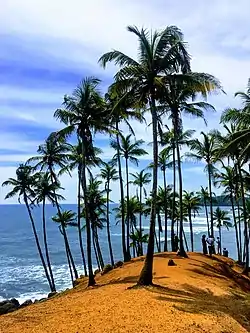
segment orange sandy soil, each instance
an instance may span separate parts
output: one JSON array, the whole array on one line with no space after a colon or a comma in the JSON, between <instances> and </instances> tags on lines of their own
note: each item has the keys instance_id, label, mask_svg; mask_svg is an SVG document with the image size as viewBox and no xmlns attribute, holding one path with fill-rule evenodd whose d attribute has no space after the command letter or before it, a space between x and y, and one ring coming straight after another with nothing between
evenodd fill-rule
<instances>
[{"instance_id":1,"label":"orange sandy soil","mask_svg":"<svg viewBox=\"0 0 250 333\"><path fill-rule=\"evenodd\" d=\"M127 289L136 283L143 263L143 258L135 259L121 267L113 270L105 275L96 277L97 286L93 288L87 288L85 279L74 289L60 294L48 300L0 317L0 333L42 333L51 332L55 333L106 332L148 332L152 333L163 332L202 332L225 333L250 332L250 279L242 277L239 273L240 269L232 260L215 256L213 260L200 254L190 254L188 259L177 258L175 254L163 254L155 254L154 267L154 287ZM173 267L167 267L168 258L173 258L177 265Z\"/></svg>"}]
</instances>

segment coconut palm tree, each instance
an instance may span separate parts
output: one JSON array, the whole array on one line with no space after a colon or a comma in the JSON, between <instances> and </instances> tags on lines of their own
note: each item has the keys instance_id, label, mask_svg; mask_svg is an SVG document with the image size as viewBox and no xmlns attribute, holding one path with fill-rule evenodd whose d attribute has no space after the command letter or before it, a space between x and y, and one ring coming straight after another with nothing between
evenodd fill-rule
<instances>
[{"instance_id":1,"label":"coconut palm tree","mask_svg":"<svg viewBox=\"0 0 250 333\"><path fill-rule=\"evenodd\" d=\"M63 105L64 109L58 109L55 113L55 118L59 120L67 126L59 132L59 135L65 137L76 133L82 145L82 170L81 179L86 215L87 252L88 262L88 270L89 278L88 285L92 287L95 283L95 280L92 267L91 242L91 228L88 210L87 192L86 163L90 155L93 155L93 135L98 132L105 133L110 131L110 124L108 115L108 111L105 105L105 102L98 89L100 80L94 77L87 77L81 82L73 92L71 96L65 96Z\"/></svg>"},{"instance_id":2,"label":"coconut palm tree","mask_svg":"<svg viewBox=\"0 0 250 333\"><path fill-rule=\"evenodd\" d=\"M118 89L114 84L108 89L108 93L104 96L108 107L110 111L110 116L111 122L115 128L115 132L113 136L114 141L116 141L116 159L118 168L120 188L120 200L122 208L121 224L122 242L123 258L125 263L131 259L129 248L127 250L126 243L125 216L124 193L124 185L122 172L122 168L120 148L120 132L121 134L120 124L125 123L131 133L134 134L133 128L130 124L130 119L135 119L140 122L144 121L144 118L142 114L136 110L133 110L132 107L134 104L134 100L128 95L122 97Z\"/></svg>"},{"instance_id":3,"label":"coconut palm tree","mask_svg":"<svg viewBox=\"0 0 250 333\"><path fill-rule=\"evenodd\" d=\"M208 235L210 235L210 232L209 219L207 205L209 201L209 195L208 188L206 187L201 186L200 192L199 190L197 193L198 197L199 195L200 201L203 205L205 210L206 219L207 223L207 227Z\"/></svg>"},{"instance_id":4,"label":"coconut palm tree","mask_svg":"<svg viewBox=\"0 0 250 333\"><path fill-rule=\"evenodd\" d=\"M190 192L184 190L183 193L183 204L185 209L186 209L189 221L190 227L190 233L191 247L191 251L194 252L194 243L193 232L192 217L192 213L194 218L195 218L196 214L199 214L199 209L200 209L199 205L200 201L199 197L192 191Z\"/></svg>"},{"instance_id":5,"label":"coconut palm tree","mask_svg":"<svg viewBox=\"0 0 250 333\"><path fill-rule=\"evenodd\" d=\"M16 170L16 178L10 178L4 182L3 182L2 186L9 186L13 189L6 195L5 199L11 198L15 196L19 196L18 197L19 204L23 200L27 209L33 232L38 252L45 274L47 280L51 291L54 291L54 287L51 281L51 278L48 271L42 251L38 236L34 219L32 213L32 208L31 204L35 197L35 193L33 187L36 184L38 175L33 173L33 167L21 164Z\"/></svg>"},{"instance_id":6,"label":"coconut palm tree","mask_svg":"<svg viewBox=\"0 0 250 333\"><path fill-rule=\"evenodd\" d=\"M142 223L143 203L142 194L144 191L144 195L146 199L147 194L145 186L151 182L151 174L147 172L146 173L144 169L138 173L138 172L134 174L133 173L129 174L135 179L132 182L132 184L139 187L139 201L141 208L139 215L139 227L140 235L142 235ZM141 242L141 255L143 255L143 247Z\"/></svg>"},{"instance_id":7,"label":"coconut palm tree","mask_svg":"<svg viewBox=\"0 0 250 333\"><path fill-rule=\"evenodd\" d=\"M222 227L226 227L228 231L232 226L232 224L230 221L230 217L228 216L228 212L220 209L218 206L213 214L213 219L215 224L216 222L216 225L219 231L219 235L221 244L220 253L221 255L222 241L222 233L221 231Z\"/></svg>"},{"instance_id":8,"label":"coconut palm tree","mask_svg":"<svg viewBox=\"0 0 250 333\"><path fill-rule=\"evenodd\" d=\"M76 217L76 213L71 210L63 210L65 211L60 210L60 214L59 212L54 216L52 218L53 221L59 224L59 229L63 237L67 236L66 230L68 226L73 227L77 227ZM69 252L71 253L70 246L68 242L68 245L69 251L66 252L69 265L69 269L71 277L72 284L74 287L74 278L72 268L70 263ZM77 277L75 274L75 279L77 279Z\"/></svg>"},{"instance_id":9,"label":"coconut palm tree","mask_svg":"<svg viewBox=\"0 0 250 333\"><path fill-rule=\"evenodd\" d=\"M58 182L54 182L51 180L51 176L49 172L41 173L40 172L37 182L34 184L35 200L37 204L42 203L42 212L43 238L47 263L53 289L53 291L56 291L56 288L52 269L51 264L48 245L47 239L46 216L46 201L50 202L51 204L55 205L55 196L58 201L65 200L63 196L57 193L57 191L63 189Z\"/></svg>"},{"instance_id":10,"label":"coconut palm tree","mask_svg":"<svg viewBox=\"0 0 250 333\"><path fill-rule=\"evenodd\" d=\"M130 235L131 242L130 245L132 248L136 249L136 254L137 256L141 256L141 254L140 250L142 247L142 245L140 245L148 242L148 234L143 234L143 228L140 232L140 230L136 230L131 234Z\"/></svg>"},{"instance_id":11,"label":"coconut palm tree","mask_svg":"<svg viewBox=\"0 0 250 333\"><path fill-rule=\"evenodd\" d=\"M126 174L127 190L127 210L130 208L128 207L129 201L129 162L135 164L137 167L139 163L138 157L148 154L145 150L141 148L141 144L142 146L144 142L143 140L136 140L135 138L134 142L131 140L132 134L130 134L126 136L123 136L120 132L120 156L124 158L125 160L125 170ZM127 214L127 249L129 249L129 245L130 225L129 214ZM113 140L111 142L111 147L117 150L117 141ZM113 156L116 160L117 156L117 155Z\"/></svg>"},{"instance_id":12,"label":"coconut palm tree","mask_svg":"<svg viewBox=\"0 0 250 333\"><path fill-rule=\"evenodd\" d=\"M58 180L58 170L65 172L68 168L70 145L68 144L55 133L51 133L45 141L45 143L39 146L37 151L38 155L31 158L25 164L35 164L33 168L38 169L41 171L47 171L50 173L51 181L57 184ZM72 266L76 280L78 277L78 273L74 261L70 248L66 232L62 224L62 229L64 241L65 249L67 255L69 268L72 264ZM57 199L57 197L55 194L55 204L57 211L60 217L61 212L61 208Z\"/></svg>"},{"instance_id":13,"label":"coconut palm tree","mask_svg":"<svg viewBox=\"0 0 250 333\"><path fill-rule=\"evenodd\" d=\"M110 228L110 205L109 207L110 198L109 198L111 190L110 187L110 183L119 179L117 170L114 167L114 162L113 160L108 162L103 162L103 167L100 171L100 176L105 182L105 189L107 197L106 198L106 210L107 228L107 232L109 251L110 255L111 265L114 266L114 259L111 241Z\"/></svg>"},{"instance_id":14,"label":"coconut palm tree","mask_svg":"<svg viewBox=\"0 0 250 333\"><path fill-rule=\"evenodd\" d=\"M153 140L153 158L154 166L153 171L152 194L152 207L150 221L150 227L148 247L145 261L138 283L140 285L148 285L152 284L152 270L153 264L154 242L156 211L157 185L158 146L157 142L158 132L157 128L158 120L156 101L165 91L164 82L165 74L176 72L177 68L184 72L190 71L190 58L185 46L182 33L176 26L170 26L159 32L157 31L151 34L145 29L140 30L136 27L129 26L127 30L137 36L139 44L139 54L138 61L123 53L117 50L106 53L99 60L104 68L108 62L113 62L120 67L119 71L115 75L116 86L124 94L130 92L139 103L148 103L152 118Z\"/></svg>"},{"instance_id":15,"label":"coconut palm tree","mask_svg":"<svg viewBox=\"0 0 250 333\"><path fill-rule=\"evenodd\" d=\"M187 155L194 159L199 161L204 160L206 164L206 168L205 169L208 175L209 203L210 201L210 233L213 238L214 234L213 211L213 201L212 184L212 180L214 176L215 170L214 164L215 160L216 140L216 136L214 132L210 132L207 134L201 131L202 138L191 141L189 145L192 152Z\"/></svg>"}]
</instances>

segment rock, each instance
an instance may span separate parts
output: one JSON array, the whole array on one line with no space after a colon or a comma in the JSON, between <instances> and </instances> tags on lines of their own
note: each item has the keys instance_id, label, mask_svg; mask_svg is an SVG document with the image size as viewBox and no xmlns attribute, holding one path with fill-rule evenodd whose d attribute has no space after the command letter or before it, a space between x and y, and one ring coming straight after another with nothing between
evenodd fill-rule
<instances>
[{"instance_id":1,"label":"rock","mask_svg":"<svg viewBox=\"0 0 250 333\"><path fill-rule=\"evenodd\" d=\"M94 271L94 275L98 274L99 272L100 274L100 270L98 269L97 269Z\"/></svg>"},{"instance_id":2,"label":"rock","mask_svg":"<svg viewBox=\"0 0 250 333\"><path fill-rule=\"evenodd\" d=\"M168 266L176 266L176 263L172 260L174 259L170 259L168 262Z\"/></svg>"},{"instance_id":3,"label":"rock","mask_svg":"<svg viewBox=\"0 0 250 333\"><path fill-rule=\"evenodd\" d=\"M101 271L101 275L103 275L107 273L113 269L112 265L108 264L106 265L105 265L102 272Z\"/></svg>"},{"instance_id":4,"label":"rock","mask_svg":"<svg viewBox=\"0 0 250 333\"><path fill-rule=\"evenodd\" d=\"M34 303L31 301L33 300L29 299L27 300L19 306L21 307L19 308L22 308L30 305Z\"/></svg>"},{"instance_id":5,"label":"rock","mask_svg":"<svg viewBox=\"0 0 250 333\"><path fill-rule=\"evenodd\" d=\"M14 298L10 300L7 300L0 302L0 315L12 312L18 309L19 307L19 302L15 299Z\"/></svg>"},{"instance_id":6,"label":"rock","mask_svg":"<svg viewBox=\"0 0 250 333\"><path fill-rule=\"evenodd\" d=\"M20 304L19 301L14 298L13 298L9 301L12 303L17 307L19 307Z\"/></svg>"},{"instance_id":7,"label":"rock","mask_svg":"<svg viewBox=\"0 0 250 333\"><path fill-rule=\"evenodd\" d=\"M73 283L73 287L75 287L80 284L81 280L79 277L78 279L74 280Z\"/></svg>"},{"instance_id":8,"label":"rock","mask_svg":"<svg viewBox=\"0 0 250 333\"><path fill-rule=\"evenodd\" d=\"M119 261L115 263L114 268L122 267L123 266L123 262L121 261Z\"/></svg>"},{"instance_id":9,"label":"rock","mask_svg":"<svg viewBox=\"0 0 250 333\"><path fill-rule=\"evenodd\" d=\"M38 301L41 302L43 302L47 300L47 298L42 298Z\"/></svg>"},{"instance_id":10,"label":"rock","mask_svg":"<svg viewBox=\"0 0 250 333\"><path fill-rule=\"evenodd\" d=\"M34 302L34 304L39 303L39 300L35 299Z\"/></svg>"},{"instance_id":11,"label":"rock","mask_svg":"<svg viewBox=\"0 0 250 333\"><path fill-rule=\"evenodd\" d=\"M57 293L56 291L52 291L54 292L50 292L48 295L48 298L50 298L58 294Z\"/></svg>"}]
</instances>

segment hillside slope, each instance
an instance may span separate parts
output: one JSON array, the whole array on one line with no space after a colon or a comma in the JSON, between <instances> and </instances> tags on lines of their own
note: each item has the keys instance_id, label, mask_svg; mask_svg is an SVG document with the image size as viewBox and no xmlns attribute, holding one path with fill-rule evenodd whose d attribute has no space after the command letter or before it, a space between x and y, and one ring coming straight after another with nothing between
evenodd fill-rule
<instances>
[{"instance_id":1,"label":"hillside slope","mask_svg":"<svg viewBox=\"0 0 250 333\"><path fill-rule=\"evenodd\" d=\"M173 254L161 254L155 255L154 268L154 287L127 289L135 284L143 263L143 258L136 259L102 276L97 276L97 287L86 289L86 282L84 281L74 289L59 295L42 303L38 303L12 313L0 317L0 333L20 332L25 333L44 333L48 332L59 333L106 332L147 332L151 333L158 332L211 332L215 333L250 332L250 280L237 273L239 269L232 260L219 257L212 259L195 253L189 255L189 259L178 258ZM167 263L172 257L178 266L168 267Z\"/></svg>"}]
</instances>

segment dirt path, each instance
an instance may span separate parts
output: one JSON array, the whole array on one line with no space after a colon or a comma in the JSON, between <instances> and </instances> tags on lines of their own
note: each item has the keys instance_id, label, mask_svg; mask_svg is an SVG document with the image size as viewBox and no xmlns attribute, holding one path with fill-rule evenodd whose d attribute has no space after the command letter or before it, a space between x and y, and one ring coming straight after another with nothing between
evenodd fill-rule
<instances>
[{"instance_id":1,"label":"dirt path","mask_svg":"<svg viewBox=\"0 0 250 333\"><path fill-rule=\"evenodd\" d=\"M239 269L233 265L233 261L218 257L212 260L199 254L190 254L189 260L178 258L173 254L161 254L155 256L154 267L154 282L156 286L148 288L127 289L135 284L143 263L142 259L135 260L102 276L97 277L97 287L87 290L84 281L75 289L44 302L35 304L27 308L0 317L0 333L49 333L111 332L148 332L152 333L157 332L183 332L188 333L197 332L230 333L250 332L250 280L242 277L237 273ZM178 265L173 267L167 267L168 258L173 258Z\"/></svg>"}]
</instances>

